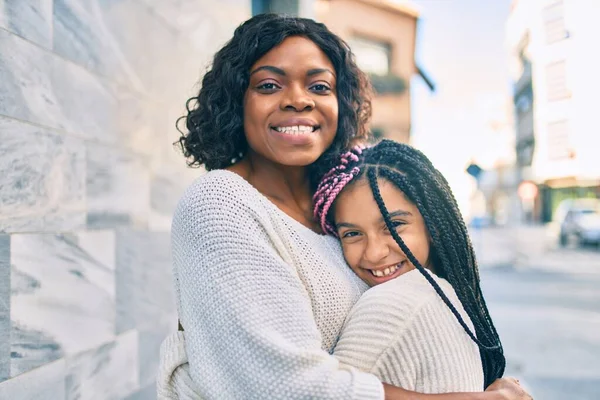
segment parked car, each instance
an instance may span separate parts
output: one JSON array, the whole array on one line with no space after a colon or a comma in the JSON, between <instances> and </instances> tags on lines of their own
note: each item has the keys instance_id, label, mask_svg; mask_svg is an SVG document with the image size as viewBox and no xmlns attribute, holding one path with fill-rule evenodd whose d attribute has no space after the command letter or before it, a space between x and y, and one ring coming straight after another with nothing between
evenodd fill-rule
<instances>
[{"instance_id":1,"label":"parked car","mask_svg":"<svg viewBox=\"0 0 600 400\"><path fill-rule=\"evenodd\" d=\"M566 200L561 203L557 211L557 220L560 224L559 242L561 246L566 246L572 238L575 238L580 245L593 244L600 244L600 199L574 199L572 200Z\"/></svg>"}]
</instances>

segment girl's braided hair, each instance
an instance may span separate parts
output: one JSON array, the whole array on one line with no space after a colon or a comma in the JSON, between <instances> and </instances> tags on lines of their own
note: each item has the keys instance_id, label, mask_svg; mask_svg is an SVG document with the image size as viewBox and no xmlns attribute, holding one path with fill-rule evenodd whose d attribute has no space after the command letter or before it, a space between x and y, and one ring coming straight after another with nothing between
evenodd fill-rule
<instances>
[{"instance_id":1,"label":"girl's braided hair","mask_svg":"<svg viewBox=\"0 0 600 400\"><path fill-rule=\"evenodd\" d=\"M411 146L388 140L384 140L371 148L356 147L341 155L339 163L323 176L314 195L314 215L324 232L337 236L331 209L339 193L351 182L367 179L387 227L395 241L411 262L424 276L449 308L465 331L479 347L483 366L485 387L504 374L505 360L501 343L481 291L478 269L474 251L464 222L455 199L447 181L424 154ZM408 199L416 205L423 218L432 241L430 257L438 275L446 280L452 285L475 328L475 333L471 330L439 286L424 269L396 232L380 193L377 178L382 178L393 184L406 195Z\"/></svg>"}]
</instances>

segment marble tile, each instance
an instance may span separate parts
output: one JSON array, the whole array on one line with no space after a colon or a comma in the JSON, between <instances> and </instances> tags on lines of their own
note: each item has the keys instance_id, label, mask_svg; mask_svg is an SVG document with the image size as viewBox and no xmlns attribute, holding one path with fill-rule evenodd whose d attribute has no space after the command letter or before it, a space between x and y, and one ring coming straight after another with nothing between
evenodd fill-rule
<instances>
[{"instance_id":1,"label":"marble tile","mask_svg":"<svg viewBox=\"0 0 600 400\"><path fill-rule=\"evenodd\" d=\"M91 73L85 69L57 57L53 57L50 68L50 74L54 96L60 108L62 117L59 128L89 139L112 144L121 141L118 130L119 104L117 96L110 81Z\"/></svg>"},{"instance_id":2,"label":"marble tile","mask_svg":"<svg viewBox=\"0 0 600 400\"><path fill-rule=\"evenodd\" d=\"M204 173L204 169L186 167L184 157L180 153L177 158L171 162L164 162L154 168L154 172L151 181L151 210L149 222L149 230L157 232L170 232L173 212L184 190L197 178Z\"/></svg>"},{"instance_id":3,"label":"marble tile","mask_svg":"<svg viewBox=\"0 0 600 400\"><path fill-rule=\"evenodd\" d=\"M169 75L173 75L174 67L177 61L172 59L173 48L177 48L176 36L173 30L149 10L147 6L135 0L108 1L54 0L54 50L62 56L140 92L161 94L156 85L168 87L167 75L157 73L162 72L164 65L169 65Z\"/></svg>"},{"instance_id":4,"label":"marble tile","mask_svg":"<svg viewBox=\"0 0 600 400\"><path fill-rule=\"evenodd\" d=\"M60 400L65 399L65 361L61 359L47 364L10 380L0 383L0 399L21 400Z\"/></svg>"},{"instance_id":5,"label":"marble tile","mask_svg":"<svg viewBox=\"0 0 600 400\"><path fill-rule=\"evenodd\" d=\"M186 185L175 179L175 175L169 175L164 173L164 172L156 174L152 177L151 186L151 208L163 214L172 215L173 212L182 194L186 187L190 182L186 182Z\"/></svg>"},{"instance_id":6,"label":"marble tile","mask_svg":"<svg viewBox=\"0 0 600 400\"><path fill-rule=\"evenodd\" d=\"M121 142L135 153L147 156L155 156L161 152L161 147L170 145L161 140L164 132L167 128L166 114L159 103L150 100L137 93L122 86L115 86L115 91L118 102L118 109L116 117L118 134Z\"/></svg>"},{"instance_id":7,"label":"marble tile","mask_svg":"<svg viewBox=\"0 0 600 400\"><path fill-rule=\"evenodd\" d=\"M134 328L150 332L164 332L164 327L176 326L176 311L171 272L170 237L168 233L159 233L145 232L125 228L117 230L116 253L117 266L116 273L117 319L116 327L118 333Z\"/></svg>"},{"instance_id":8,"label":"marble tile","mask_svg":"<svg viewBox=\"0 0 600 400\"><path fill-rule=\"evenodd\" d=\"M137 360L138 348L138 331L132 330L119 336L116 340L100 346L95 349L67 358L66 400L106 400L111 399L120 400L136 392L139 388Z\"/></svg>"},{"instance_id":9,"label":"marble tile","mask_svg":"<svg viewBox=\"0 0 600 400\"><path fill-rule=\"evenodd\" d=\"M0 3L0 25L10 31L45 48L51 48L52 38L52 0L2 0Z\"/></svg>"},{"instance_id":10,"label":"marble tile","mask_svg":"<svg viewBox=\"0 0 600 400\"><path fill-rule=\"evenodd\" d=\"M53 57L50 53L15 35L0 29L0 115L10 116L18 119L56 128L61 127L61 122L65 119L54 93L51 80L51 68Z\"/></svg>"},{"instance_id":11,"label":"marble tile","mask_svg":"<svg viewBox=\"0 0 600 400\"><path fill-rule=\"evenodd\" d=\"M100 231L58 235L48 234L16 234L11 236L11 318L12 322L11 339L11 377L16 376L53 360L93 348L114 338L115 324L115 237L112 231Z\"/></svg>"},{"instance_id":12,"label":"marble tile","mask_svg":"<svg viewBox=\"0 0 600 400\"><path fill-rule=\"evenodd\" d=\"M106 21L104 8L110 8L119 3L132 3L128 0L118 2L91 0L86 1L78 0L54 0L53 17L54 26L53 45L54 51L61 56L100 74L130 85L139 90L143 90L143 85L138 76L138 72L131 64L132 55L123 51L122 45ZM135 14L129 14L129 19L133 21L138 18Z\"/></svg>"},{"instance_id":13,"label":"marble tile","mask_svg":"<svg viewBox=\"0 0 600 400\"><path fill-rule=\"evenodd\" d=\"M137 392L127 397L125 400L157 400L157 394L156 383L153 383L144 388Z\"/></svg>"},{"instance_id":14,"label":"marble tile","mask_svg":"<svg viewBox=\"0 0 600 400\"><path fill-rule=\"evenodd\" d=\"M0 382L9 378L10 374L10 236L0 234Z\"/></svg>"},{"instance_id":15,"label":"marble tile","mask_svg":"<svg viewBox=\"0 0 600 400\"><path fill-rule=\"evenodd\" d=\"M121 226L146 227L150 203L150 171L143 158L127 150L108 147L94 143L87 143L87 174L86 189L88 213L87 218L87 226L94 229Z\"/></svg>"},{"instance_id":16,"label":"marble tile","mask_svg":"<svg viewBox=\"0 0 600 400\"><path fill-rule=\"evenodd\" d=\"M0 30L0 114L48 127L67 131L74 134L113 144L119 139L116 120L118 109L118 102L109 81L46 51L4 30Z\"/></svg>"},{"instance_id":17,"label":"marble tile","mask_svg":"<svg viewBox=\"0 0 600 400\"><path fill-rule=\"evenodd\" d=\"M137 90L168 102L177 92L176 86L173 82L178 79L182 71L181 65L186 62L186 58L196 58L193 53L182 51L186 40L182 41L178 31L164 22L162 18L138 1L119 1L103 7L104 20L114 38L119 44L121 52L127 55L128 66L137 73L138 82L131 82L131 87ZM187 85L193 85L195 81L187 81ZM152 42L152 47L146 44Z\"/></svg>"},{"instance_id":18,"label":"marble tile","mask_svg":"<svg viewBox=\"0 0 600 400\"><path fill-rule=\"evenodd\" d=\"M2 210L0 214L0 232L47 231L62 231L76 229L85 225L85 150L83 142L79 139L61 135L39 127L6 118L0 116L0 206Z\"/></svg>"},{"instance_id":19,"label":"marble tile","mask_svg":"<svg viewBox=\"0 0 600 400\"><path fill-rule=\"evenodd\" d=\"M177 325L175 321L171 324L164 324L161 326L157 325L152 328L152 330L139 330L139 376L140 386L146 386L152 384L156 379L156 375L159 367L160 355L160 346L169 333L173 332L177 329Z\"/></svg>"},{"instance_id":20,"label":"marble tile","mask_svg":"<svg viewBox=\"0 0 600 400\"><path fill-rule=\"evenodd\" d=\"M161 17L166 24L183 33L188 37L199 36L198 32L212 32L212 38L218 43L206 43L210 46L215 45L219 46L219 42L229 40L235 28L251 16L251 2L240 0L226 0L219 2L219 7L214 7L212 0L140 0L150 8L153 13ZM219 20L218 16L228 16Z\"/></svg>"}]
</instances>

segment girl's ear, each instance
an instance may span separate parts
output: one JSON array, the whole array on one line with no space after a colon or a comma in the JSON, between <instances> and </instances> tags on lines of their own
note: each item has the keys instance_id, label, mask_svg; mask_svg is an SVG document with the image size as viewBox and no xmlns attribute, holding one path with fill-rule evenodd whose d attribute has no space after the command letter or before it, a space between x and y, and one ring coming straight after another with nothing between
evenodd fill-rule
<instances>
[{"instance_id":1,"label":"girl's ear","mask_svg":"<svg viewBox=\"0 0 600 400\"><path fill-rule=\"evenodd\" d=\"M440 276L439 271L436 269L439 268L439 260L434 246L432 237L429 230L429 228L425 223L427 234L427 238L429 246L429 254L426 263L424 267L432 271L436 275Z\"/></svg>"}]
</instances>

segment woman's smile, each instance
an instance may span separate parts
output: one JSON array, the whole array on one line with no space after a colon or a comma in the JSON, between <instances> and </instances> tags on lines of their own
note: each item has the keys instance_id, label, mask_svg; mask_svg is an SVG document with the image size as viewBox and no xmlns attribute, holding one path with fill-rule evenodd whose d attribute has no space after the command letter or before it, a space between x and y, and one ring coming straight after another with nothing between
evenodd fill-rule
<instances>
[{"instance_id":1,"label":"woman's smile","mask_svg":"<svg viewBox=\"0 0 600 400\"><path fill-rule=\"evenodd\" d=\"M313 142L320 133L320 125L316 122L310 119L302 118L291 118L275 124L270 127L271 133L280 139L295 144L309 144Z\"/></svg>"}]
</instances>

